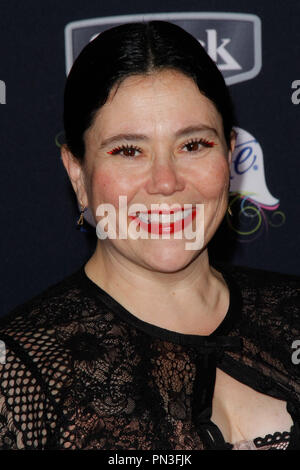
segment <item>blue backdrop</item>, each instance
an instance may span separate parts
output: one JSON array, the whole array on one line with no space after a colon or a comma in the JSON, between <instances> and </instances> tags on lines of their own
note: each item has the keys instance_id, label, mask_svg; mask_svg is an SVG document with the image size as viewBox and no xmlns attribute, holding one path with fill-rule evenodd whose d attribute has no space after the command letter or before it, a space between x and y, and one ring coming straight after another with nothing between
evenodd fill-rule
<instances>
[{"instance_id":1,"label":"blue backdrop","mask_svg":"<svg viewBox=\"0 0 300 470\"><path fill-rule=\"evenodd\" d=\"M150 0L124 2L112 0L108 2L73 0L15 1L4 0L0 6L0 92L1 184L1 315L78 268L92 253L96 240L95 235L78 232L75 228L78 212L75 197L60 159L59 145L61 141L63 92L68 62L91 37L113 21L122 22L130 15L153 14L174 14L173 19L194 32L214 57L229 84L237 111L239 139L232 170L232 199L233 218L225 221L211 248L212 256L239 264L286 273L299 274L299 257L298 253L300 148L299 130L300 120L300 2L296 0L249 0L242 3L238 0L204 0L166 1ZM238 19L233 14L249 15ZM87 23L76 23L83 20L92 20ZM117 19L105 18L123 16Z\"/></svg>"}]
</instances>

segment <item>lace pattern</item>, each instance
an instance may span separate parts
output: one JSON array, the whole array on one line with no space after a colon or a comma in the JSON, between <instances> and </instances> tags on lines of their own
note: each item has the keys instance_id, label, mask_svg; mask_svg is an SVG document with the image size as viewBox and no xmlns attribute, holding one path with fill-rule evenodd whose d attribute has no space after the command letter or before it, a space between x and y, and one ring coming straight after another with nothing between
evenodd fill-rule
<instances>
[{"instance_id":1,"label":"lace pattern","mask_svg":"<svg viewBox=\"0 0 300 470\"><path fill-rule=\"evenodd\" d=\"M0 364L0 449L91 449L114 450L194 450L231 447L221 437L216 440L209 438L211 405L216 367L257 390L288 402L294 422L300 421L300 389L297 367L291 363L291 346L293 339L299 337L299 282L292 277L269 275L243 268L230 268L226 273L239 288L242 302L237 302L236 290L231 290L231 308L224 323L215 335L203 337L173 333L138 321L113 299L88 279L82 268L75 273L15 310L0 322L0 338L6 345L6 364ZM253 441L254 448L264 450L273 446L288 448L288 436L274 434L275 442L259 438Z\"/></svg>"},{"instance_id":2,"label":"lace pattern","mask_svg":"<svg viewBox=\"0 0 300 470\"><path fill-rule=\"evenodd\" d=\"M290 432L285 432L281 433L277 432L272 435L270 433L263 438L259 437L248 441L244 440L238 442L233 445L233 450L285 450L288 448L290 440Z\"/></svg>"}]
</instances>

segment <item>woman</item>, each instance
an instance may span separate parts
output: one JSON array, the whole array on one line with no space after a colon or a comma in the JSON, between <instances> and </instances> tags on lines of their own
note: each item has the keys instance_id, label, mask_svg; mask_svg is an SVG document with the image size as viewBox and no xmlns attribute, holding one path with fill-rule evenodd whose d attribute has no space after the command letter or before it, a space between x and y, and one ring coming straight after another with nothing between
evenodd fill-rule
<instances>
[{"instance_id":1,"label":"woman","mask_svg":"<svg viewBox=\"0 0 300 470\"><path fill-rule=\"evenodd\" d=\"M2 321L0 337L6 348L6 363L1 366L1 448L147 450L172 450L300 448L300 388L297 379L298 368L291 360L293 340L299 338L297 297L300 282L293 277L244 268L211 266L206 248L223 219L228 204L229 168L235 141L232 105L222 76L199 42L177 26L164 22L153 21L149 23L122 25L102 33L85 48L73 65L66 84L64 116L66 144L62 149L62 160L81 206L80 224L85 208L89 208L97 226L98 241L94 254L78 271L17 309Z\"/></svg>"}]
</instances>

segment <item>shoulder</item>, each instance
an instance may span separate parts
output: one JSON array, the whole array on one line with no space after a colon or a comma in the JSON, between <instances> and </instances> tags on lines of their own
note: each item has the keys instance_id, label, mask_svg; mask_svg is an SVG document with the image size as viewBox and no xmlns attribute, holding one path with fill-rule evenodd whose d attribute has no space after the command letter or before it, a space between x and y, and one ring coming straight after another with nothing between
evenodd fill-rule
<instances>
[{"instance_id":1,"label":"shoulder","mask_svg":"<svg viewBox=\"0 0 300 470\"><path fill-rule=\"evenodd\" d=\"M91 281L86 275L83 266L62 280L51 285L42 292L16 308L0 319L0 345L5 345L7 358L9 359L10 352L37 373L37 369L49 378L60 368L64 370L70 370L76 361L85 358L92 359L100 354L104 355L106 350L110 348L112 344L127 344L131 330L125 327L114 310L110 306L108 294Z\"/></svg>"},{"instance_id":2,"label":"shoulder","mask_svg":"<svg viewBox=\"0 0 300 470\"><path fill-rule=\"evenodd\" d=\"M268 381L272 379L276 384L277 394L289 390L299 398L299 364L294 360L295 352L295 346L300 339L300 280L298 276L239 266L223 266L220 270L224 276L234 287L233 291L239 296L238 311L236 317L236 322L231 331L231 335L240 337L243 342L242 353L230 354L240 363L247 366L248 370L246 378L244 373L239 374L239 379L249 384L259 384L267 390L271 386Z\"/></svg>"},{"instance_id":3,"label":"shoulder","mask_svg":"<svg viewBox=\"0 0 300 470\"><path fill-rule=\"evenodd\" d=\"M284 312L288 315L300 313L300 277L293 275L242 266L222 265L221 270L238 288L241 293L243 302L245 308L252 305L260 310L275 314L276 311L281 317Z\"/></svg>"},{"instance_id":4,"label":"shoulder","mask_svg":"<svg viewBox=\"0 0 300 470\"><path fill-rule=\"evenodd\" d=\"M61 280L49 286L37 295L16 307L6 315L0 318L0 332L9 331L12 329L19 329L23 331L27 329L50 328L56 325L65 324L72 322L81 321L89 313L91 316L95 310L97 305L97 312L101 311L101 297L97 298L95 291L91 290L88 282L82 267Z\"/></svg>"},{"instance_id":5,"label":"shoulder","mask_svg":"<svg viewBox=\"0 0 300 470\"><path fill-rule=\"evenodd\" d=\"M36 296L15 308L5 316L0 319L0 345L6 356L6 362L7 368L11 360L20 362L36 376L42 374L44 380L49 381L52 376L63 375L65 381L68 375L66 371L72 369L74 357L73 351L81 348L80 344L89 345L105 335L111 327L110 318L108 314L109 310L95 291L91 290L81 268L62 280L50 286Z\"/></svg>"},{"instance_id":6,"label":"shoulder","mask_svg":"<svg viewBox=\"0 0 300 470\"><path fill-rule=\"evenodd\" d=\"M67 336L66 329L70 329L72 313L78 311L79 298L81 290L77 272L50 286L38 295L15 308L5 316L0 319L0 419L1 423L0 442L0 449L11 448L43 448L47 441L49 432L54 432L60 414L59 404L64 387L68 387L72 381L72 365L69 352L64 345L64 340ZM34 427L34 419L37 423L35 433L28 426ZM31 413L33 405L36 414Z\"/></svg>"},{"instance_id":7,"label":"shoulder","mask_svg":"<svg viewBox=\"0 0 300 470\"><path fill-rule=\"evenodd\" d=\"M236 316L237 320L235 328L236 332L252 341L256 342L258 346L264 344L266 348L270 348L275 352L285 348L288 355L290 356L293 342L300 339L300 281L298 276L239 266L225 266L224 264L220 270L225 278L229 283L231 293L239 299L234 305L237 311Z\"/></svg>"},{"instance_id":8,"label":"shoulder","mask_svg":"<svg viewBox=\"0 0 300 470\"><path fill-rule=\"evenodd\" d=\"M111 342L105 340L112 328L114 318L109 309L103 301L104 293L100 289L98 297L96 287L92 288L81 268L62 280L48 287L42 292L16 308L0 319L0 429L2 420L13 406L17 406L15 400L24 400L29 403L36 399L41 409L41 414L45 408L51 415L48 421L55 427L57 419L61 414L60 404L68 391L72 390L77 380L82 361L89 362L100 355L104 356ZM1 448L1 428L0 430L0 450Z\"/></svg>"}]
</instances>

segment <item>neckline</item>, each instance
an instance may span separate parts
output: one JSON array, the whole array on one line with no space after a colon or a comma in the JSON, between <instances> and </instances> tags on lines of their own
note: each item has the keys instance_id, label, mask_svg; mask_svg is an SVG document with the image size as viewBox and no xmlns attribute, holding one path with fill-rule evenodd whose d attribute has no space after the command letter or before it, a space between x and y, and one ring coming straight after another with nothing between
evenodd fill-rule
<instances>
[{"instance_id":1,"label":"neckline","mask_svg":"<svg viewBox=\"0 0 300 470\"><path fill-rule=\"evenodd\" d=\"M213 263L213 267L222 274L224 280L229 290L229 305L226 313L223 319L216 329L209 335L200 335L186 334L163 328L140 319L130 312L108 293L89 278L85 271L85 262L77 272L81 281L89 291L93 293L96 297L123 320L139 330L149 335L165 341L173 342L181 345L200 346L209 342L213 342L218 338L227 336L238 318L241 311L242 303L242 299L240 289L232 277L223 265Z\"/></svg>"}]
</instances>

